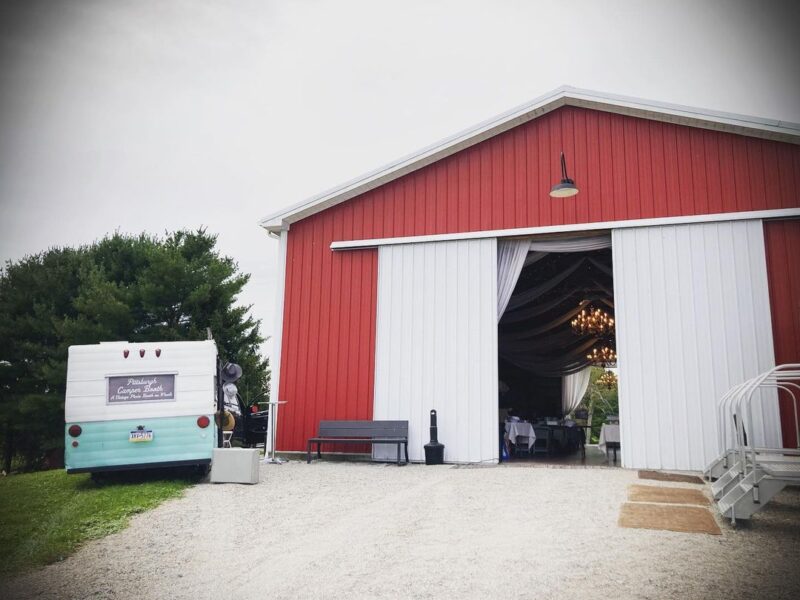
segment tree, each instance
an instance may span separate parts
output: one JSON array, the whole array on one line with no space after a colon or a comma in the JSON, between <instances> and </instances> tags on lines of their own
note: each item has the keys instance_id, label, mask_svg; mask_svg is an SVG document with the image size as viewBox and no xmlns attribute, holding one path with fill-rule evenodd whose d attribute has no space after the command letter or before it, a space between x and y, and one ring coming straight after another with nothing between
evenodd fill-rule
<instances>
[{"instance_id":1,"label":"tree","mask_svg":"<svg viewBox=\"0 0 800 600\"><path fill-rule=\"evenodd\" d=\"M0 430L6 472L10 470L12 458L17 457L25 469L43 465L49 455L59 455L63 447L63 401L65 390L67 349L71 345L113 340L144 341L201 340L207 338L207 328L211 328L221 357L241 365L245 374L238 385L251 397L268 395L269 361L260 356L260 323L249 315L250 306L236 306L236 299L250 276L239 272L235 261L216 252L216 237L200 230L174 232L163 239L147 235L133 236L115 234L89 246L77 248L56 248L7 264L0 274L0 369Z\"/></svg>"},{"instance_id":2,"label":"tree","mask_svg":"<svg viewBox=\"0 0 800 600\"><path fill-rule=\"evenodd\" d=\"M18 454L25 464L41 463L46 455L63 444L63 393L65 385L66 361L59 357L66 352L57 330L59 321L77 314L72 299L78 294L81 271L87 263L87 249L54 249L44 253L24 259L15 264L9 263L0 277L0 360L4 365L0 402L0 433L3 437L4 471L10 471L12 458Z\"/></svg>"},{"instance_id":3,"label":"tree","mask_svg":"<svg viewBox=\"0 0 800 600\"><path fill-rule=\"evenodd\" d=\"M610 414L619 415L618 391L616 385L611 388L598 384L597 380L604 374L605 368L592 367L589 385L580 405L589 412L589 424L591 428L589 443L597 443L602 425L606 420L606 416Z\"/></svg>"}]
</instances>

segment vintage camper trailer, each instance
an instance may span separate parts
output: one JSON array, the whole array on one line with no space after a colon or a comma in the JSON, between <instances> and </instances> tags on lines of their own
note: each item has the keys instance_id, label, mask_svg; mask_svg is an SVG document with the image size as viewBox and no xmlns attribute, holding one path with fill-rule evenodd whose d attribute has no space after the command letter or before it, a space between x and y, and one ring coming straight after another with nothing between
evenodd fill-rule
<instances>
[{"instance_id":1,"label":"vintage camper trailer","mask_svg":"<svg viewBox=\"0 0 800 600\"><path fill-rule=\"evenodd\" d=\"M135 343L115 342L69 347L65 407L65 465L68 473L109 471L174 466L197 465L206 470L218 441L215 422L217 350L213 341L190 342Z\"/></svg>"}]
</instances>

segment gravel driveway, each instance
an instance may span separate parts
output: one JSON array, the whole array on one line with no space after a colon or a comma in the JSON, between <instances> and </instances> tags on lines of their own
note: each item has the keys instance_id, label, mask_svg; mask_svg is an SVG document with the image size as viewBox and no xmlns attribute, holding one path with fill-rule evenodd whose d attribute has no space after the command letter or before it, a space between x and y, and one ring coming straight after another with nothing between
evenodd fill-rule
<instances>
[{"instance_id":1,"label":"gravel driveway","mask_svg":"<svg viewBox=\"0 0 800 600\"><path fill-rule=\"evenodd\" d=\"M262 465L262 483L257 486L201 484L184 495L134 519L128 529L87 545L71 557L0 587L3 598L219 598L239 600L261 598L583 598L726 598L800 598L800 488L788 489L751 523L734 530L724 523L722 536L618 528L617 517L629 484L641 482L634 471L618 469L520 468L510 466L475 468L382 465L326 462Z\"/></svg>"}]
</instances>

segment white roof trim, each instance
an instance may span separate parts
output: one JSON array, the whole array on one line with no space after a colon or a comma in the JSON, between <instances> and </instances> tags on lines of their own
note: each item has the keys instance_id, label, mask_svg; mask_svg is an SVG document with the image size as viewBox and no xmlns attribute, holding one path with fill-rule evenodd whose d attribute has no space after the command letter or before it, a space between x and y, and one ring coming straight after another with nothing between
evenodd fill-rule
<instances>
[{"instance_id":1,"label":"white roof trim","mask_svg":"<svg viewBox=\"0 0 800 600\"><path fill-rule=\"evenodd\" d=\"M800 124L676 105L563 86L547 94L382 167L264 218L259 224L270 232L286 230L290 224L324 210L506 131L565 105L581 107L653 120L727 132L796 144L800 144Z\"/></svg>"},{"instance_id":2,"label":"white roof trim","mask_svg":"<svg viewBox=\"0 0 800 600\"><path fill-rule=\"evenodd\" d=\"M620 221L594 222L495 230L489 230L401 237L357 240L345 240L333 241L330 245L331 250L338 251L374 248L382 246L493 238L526 237L538 235L572 233L577 234L618 229L649 227L746 220L789 219L800 218L800 208L791 208L729 213L721 213L640 219Z\"/></svg>"}]
</instances>

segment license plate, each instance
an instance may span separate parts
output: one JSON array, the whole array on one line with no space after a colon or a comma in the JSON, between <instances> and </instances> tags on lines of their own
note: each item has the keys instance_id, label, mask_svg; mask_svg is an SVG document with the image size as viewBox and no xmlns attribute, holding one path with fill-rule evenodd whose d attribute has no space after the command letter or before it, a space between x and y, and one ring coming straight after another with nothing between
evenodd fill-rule
<instances>
[{"instance_id":1,"label":"license plate","mask_svg":"<svg viewBox=\"0 0 800 600\"><path fill-rule=\"evenodd\" d=\"M129 442L137 443L142 442L149 442L153 440L153 430L137 430L135 431L131 431L129 437Z\"/></svg>"}]
</instances>

